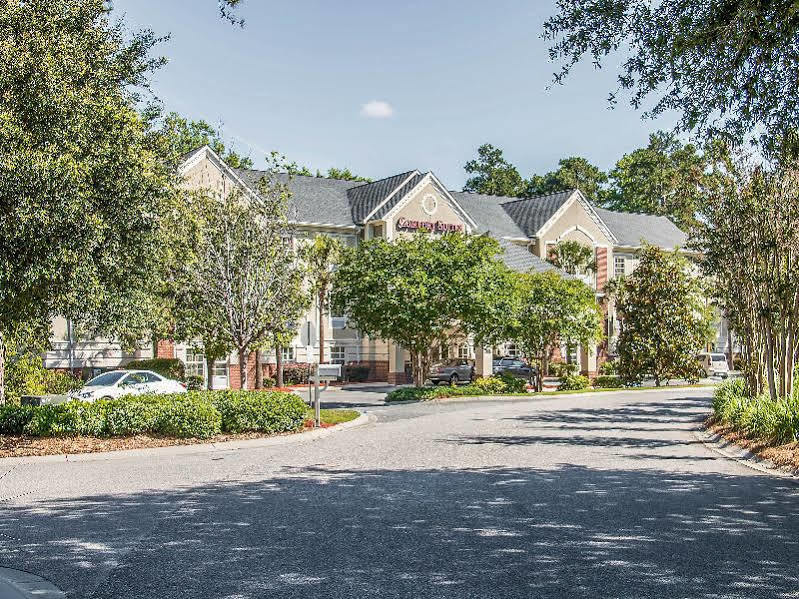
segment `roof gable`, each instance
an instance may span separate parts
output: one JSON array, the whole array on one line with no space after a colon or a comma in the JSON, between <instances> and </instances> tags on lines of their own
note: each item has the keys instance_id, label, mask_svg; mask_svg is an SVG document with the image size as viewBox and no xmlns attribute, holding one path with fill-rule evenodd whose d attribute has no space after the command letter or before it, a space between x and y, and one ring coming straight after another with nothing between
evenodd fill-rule
<instances>
[{"instance_id":1,"label":"roof gable","mask_svg":"<svg viewBox=\"0 0 799 599\"><path fill-rule=\"evenodd\" d=\"M373 213L378 210L390 199L396 196L398 191L411 179L418 175L418 171L410 171L369 183L361 184L347 191L347 195L351 211L351 217L354 222L359 224L370 218Z\"/></svg>"},{"instance_id":2,"label":"roof gable","mask_svg":"<svg viewBox=\"0 0 799 599\"><path fill-rule=\"evenodd\" d=\"M502 207L522 231L526 237L532 238L537 236L539 232L552 218L571 198L574 193L573 189L546 195L512 200L502 203Z\"/></svg>"}]
</instances>

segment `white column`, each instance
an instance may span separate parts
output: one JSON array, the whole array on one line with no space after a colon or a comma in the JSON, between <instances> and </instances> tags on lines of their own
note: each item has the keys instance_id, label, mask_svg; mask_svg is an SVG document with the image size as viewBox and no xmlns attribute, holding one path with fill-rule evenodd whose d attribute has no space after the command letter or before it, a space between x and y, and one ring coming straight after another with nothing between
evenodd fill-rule
<instances>
[{"instance_id":1,"label":"white column","mask_svg":"<svg viewBox=\"0 0 799 599\"><path fill-rule=\"evenodd\" d=\"M480 377L490 377L493 373L493 354L491 348L484 348L477 346L474 348L475 354L475 367L476 375Z\"/></svg>"},{"instance_id":2,"label":"white column","mask_svg":"<svg viewBox=\"0 0 799 599\"><path fill-rule=\"evenodd\" d=\"M587 347L581 345L579 354L580 362L580 369L582 373L588 376L597 374L597 350L596 345L593 344Z\"/></svg>"}]
</instances>

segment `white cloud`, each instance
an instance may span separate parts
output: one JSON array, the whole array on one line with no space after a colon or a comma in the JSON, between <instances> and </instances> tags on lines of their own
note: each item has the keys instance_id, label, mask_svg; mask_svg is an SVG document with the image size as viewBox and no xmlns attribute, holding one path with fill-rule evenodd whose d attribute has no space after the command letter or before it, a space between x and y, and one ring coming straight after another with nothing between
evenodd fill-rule
<instances>
[{"instance_id":1,"label":"white cloud","mask_svg":"<svg viewBox=\"0 0 799 599\"><path fill-rule=\"evenodd\" d=\"M387 102L383 101L373 100L363 105L361 109L361 115L368 118L384 119L393 116L394 110L392 106Z\"/></svg>"}]
</instances>

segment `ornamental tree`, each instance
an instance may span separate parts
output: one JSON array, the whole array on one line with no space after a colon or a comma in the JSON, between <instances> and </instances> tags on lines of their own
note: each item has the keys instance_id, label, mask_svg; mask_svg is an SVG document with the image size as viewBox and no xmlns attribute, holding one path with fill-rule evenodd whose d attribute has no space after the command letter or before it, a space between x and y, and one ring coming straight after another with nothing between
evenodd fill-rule
<instances>
[{"instance_id":1,"label":"ornamental tree","mask_svg":"<svg viewBox=\"0 0 799 599\"><path fill-rule=\"evenodd\" d=\"M171 197L174 183L151 143L145 122L134 108L138 98L133 91L146 86L148 73L162 62L148 57L157 40L150 31L128 32L122 23L110 24L108 3L98 0L13 0L0 4L0 238L0 402L4 401L3 364L6 344L25 328L44 329L55 315L89 318L93 327L110 333L140 315L142 302L147 299L152 260L160 245L160 216L164 201Z\"/></svg>"},{"instance_id":2,"label":"ornamental tree","mask_svg":"<svg viewBox=\"0 0 799 599\"><path fill-rule=\"evenodd\" d=\"M549 358L560 339L569 339L587 346L600 340L602 336L602 316L592 289L581 281L564 276L554 271L522 274L515 281L513 308L509 313L504 335L519 346L525 356L539 362L543 374L547 371ZM541 391L542 379L539 375L537 390Z\"/></svg>"},{"instance_id":3,"label":"ornamental tree","mask_svg":"<svg viewBox=\"0 0 799 599\"><path fill-rule=\"evenodd\" d=\"M333 306L336 311L347 316L349 323L370 337L391 340L410 352L414 383L419 388L426 380L435 350L454 335L473 335L477 344L489 345L501 339L503 320L510 304L513 275L497 257L500 251L498 243L489 237L450 233L440 237L432 237L423 231L411 237L390 242L379 238L344 250L333 281Z\"/></svg>"},{"instance_id":4,"label":"ornamental tree","mask_svg":"<svg viewBox=\"0 0 799 599\"><path fill-rule=\"evenodd\" d=\"M548 262L572 275L596 271L596 261L594 255L594 251L591 247L576 241L570 240L565 240L556 244L547 258Z\"/></svg>"},{"instance_id":5,"label":"ornamental tree","mask_svg":"<svg viewBox=\"0 0 799 599\"><path fill-rule=\"evenodd\" d=\"M306 266L310 284L310 290L317 308L319 327L319 363L325 363L324 347L325 339L324 315L328 312L330 291L334 273L334 266L338 261L342 248L341 244L336 238L323 234L317 236L303 249L302 256Z\"/></svg>"},{"instance_id":6,"label":"ornamental tree","mask_svg":"<svg viewBox=\"0 0 799 599\"><path fill-rule=\"evenodd\" d=\"M702 205L700 223L692 240L694 247L702 253L701 267L712 282L712 293L715 301L727 318L741 346L742 369L750 392L754 397L767 391L773 400L788 398L795 394L796 357L799 352L799 166L793 161L769 170L741 156L728 158L715 164L706 198Z\"/></svg>"},{"instance_id":7,"label":"ornamental tree","mask_svg":"<svg viewBox=\"0 0 799 599\"><path fill-rule=\"evenodd\" d=\"M288 322L295 321L307 306L307 295L302 288L303 270L291 242L292 231L287 217L288 185L280 173L280 161L274 154L269 160L269 167L258 184L258 197L251 197L236 189L225 197L212 199L206 203L205 223L197 250L198 258L195 268L185 274L185 294L198 306L193 314L191 301L183 313L187 321L179 327L187 337L193 332L203 339L207 336L233 348L238 353L241 388L247 388L246 367L250 350L262 349L271 343L273 332L283 330Z\"/></svg>"},{"instance_id":8,"label":"ornamental tree","mask_svg":"<svg viewBox=\"0 0 799 599\"><path fill-rule=\"evenodd\" d=\"M606 289L615 302L620 324L620 331L617 345L619 374L626 383L638 384L647 376L653 376L656 386L673 378L695 379L698 375L697 355L713 337L713 310L707 298L702 280L692 272L690 262L676 251L668 252L652 246L646 246L639 251L639 264L631 275L611 281Z\"/></svg>"}]
</instances>

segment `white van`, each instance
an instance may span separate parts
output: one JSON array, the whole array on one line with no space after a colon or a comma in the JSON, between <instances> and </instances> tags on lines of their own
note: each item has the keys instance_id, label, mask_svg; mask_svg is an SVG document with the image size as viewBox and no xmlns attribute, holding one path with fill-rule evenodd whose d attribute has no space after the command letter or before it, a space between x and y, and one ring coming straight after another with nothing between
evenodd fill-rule
<instances>
[{"instance_id":1,"label":"white van","mask_svg":"<svg viewBox=\"0 0 799 599\"><path fill-rule=\"evenodd\" d=\"M703 372L703 378L717 376L723 378L729 377L729 368L726 355L718 353L703 352L698 355L697 359Z\"/></svg>"}]
</instances>

